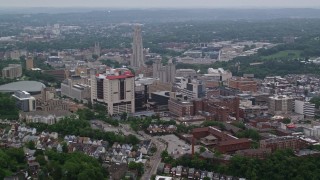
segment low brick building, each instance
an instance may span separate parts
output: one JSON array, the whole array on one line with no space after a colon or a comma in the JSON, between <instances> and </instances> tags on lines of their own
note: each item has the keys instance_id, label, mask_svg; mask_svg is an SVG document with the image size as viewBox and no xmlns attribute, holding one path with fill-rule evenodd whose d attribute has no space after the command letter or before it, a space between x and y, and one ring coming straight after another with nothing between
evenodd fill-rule
<instances>
[{"instance_id":1,"label":"low brick building","mask_svg":"<svg viewBox=\"0 0 320 180\"><path fill-rule=\"evenodd\" d=\"M192 133L194 138L201 143L206 146L210 148L214 148L218 150L223 153L233 153L239 150L249 149L251 145L251 141L248 139L244 138L240 138L240 139L220 130L216 128L212 127L206 127L204 128L198 128L194 129Z\"/></svg>"},{"instance_id":2,"label":"low brick building","mask_svg":"<svg viewBox=\"0 0 320 180\"><path fill-rule=\"evenodd\" d=\"M228 87L240 90L241 91L246 91L257 92L257 82L253 80L248 78L238 77L234 77L230 79L229 78Z\"/></svg>"},{"instance_id":3,"label":"low brick building","mask_svg":"<svg viewBox=\"0 0 320 180\"><path fill-rule=\"evenodd\" d=\"M278 150L286 149L299 150L304 148L308 145L303 141L298 138L299 137L287 136L281 136L283 137L269 138L271 139L261 140L260 143L260 148L270 148L273 153L275 151Z\"/></svg>"},{"instance_id":4,"label":"low brick building","mask_svg":"<svg viewBox=\"0 0 320 180\"><path fill-rule=\"evenodd\" d=\"M258 158L262 159L269 155L270 153L271 155L271 149L267 148L261 148L257 149L252 149L240 150L236 152L237 155L246 156L244 157Z\"/></svg>"}]
</instances>

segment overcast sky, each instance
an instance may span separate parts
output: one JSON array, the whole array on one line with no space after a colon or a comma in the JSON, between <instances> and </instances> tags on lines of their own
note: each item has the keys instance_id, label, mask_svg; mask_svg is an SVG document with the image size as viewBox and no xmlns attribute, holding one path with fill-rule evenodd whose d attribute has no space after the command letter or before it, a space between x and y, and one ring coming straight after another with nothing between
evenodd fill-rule
<instances>
[{"instance_id":1,"label":"overcast sky","mask_svg":"<svg viewBox=\"0 0 320 180\"><path fill-rule=\"evenodd\" d=\"M320 8L320 0L0 0L1 7L105 7L128 8L146 8L150 7L155 8L221 8L219 7L228 8L243 8L250 7L263 8L296 7L307 7Z\"/></svg>"}]
</instances>

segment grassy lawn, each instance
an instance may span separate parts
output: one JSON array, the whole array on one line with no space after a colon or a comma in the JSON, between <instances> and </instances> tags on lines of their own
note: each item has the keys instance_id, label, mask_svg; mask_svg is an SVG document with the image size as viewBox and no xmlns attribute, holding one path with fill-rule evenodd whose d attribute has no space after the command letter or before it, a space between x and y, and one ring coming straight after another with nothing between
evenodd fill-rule
<instances>
[{"instance_id":1,"label":"grassy lawn","mask_svg":"<svg viewBox=\"0 0 320 180\"><path fill-rule=\"evenodd\" d=\"M267 56L261 56L261 58L265 60L276 59L297 59L301 57L301 52L303 51L295 50L284 50L286 51L281 51L277 53Z\"/></svg>"}]
</instances>

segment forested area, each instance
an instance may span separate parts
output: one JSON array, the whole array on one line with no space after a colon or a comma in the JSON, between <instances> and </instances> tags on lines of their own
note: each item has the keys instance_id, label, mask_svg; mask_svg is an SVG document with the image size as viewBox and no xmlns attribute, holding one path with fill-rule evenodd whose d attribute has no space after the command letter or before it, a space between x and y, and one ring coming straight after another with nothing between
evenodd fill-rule
<instances>
[{"instance_id":1,"label":"forested area","mask_svg":"<svg viewBox=\"0 0 320 180\"><path fill-rule=\"evenodd\" d=\"M41 180L52 179L76 179L80 180L81 179L85 180L90 179L103 179L107 177L108 173L105 168L103 168L99 162L95 159L82 153L59 153L52 150L44 151L40 150L36 150L35 156L37 162L42 166L38 174L38 178ZM0 179L4 179L4 177L9 176L16 172L27 169L27 161L24 152L22 148L9 148L7 149L0 149Z\"/></svg>"},{"instance_id":2,"label":"forested area","mask_svg":"<svg viewBox=\"0 0 320 180\"><path fill-rule=\"evenodd\" d=\"M278 151L274 153L265 159L247 158L248 157L236 156L232 157L228 164L222 164L215 160L205 160L199 157L199 153L192 157L186 155L179 158L175 160L168 155L168 152L164 151L162 154L162 158L165 163L171 164L174 166L181 165L185 167L194 168L202 170L212 171L217 172L222 174L231 175L235 177L239 177L246 178L252 180L267 180L271 179L275 180L290 179L320 179L320 169L318 168L320 164L320 157L299 157L295 156L291 150L284 150L282 151ZM215 158L219 159L219 155L215 154Z\"/></svg>"},{"instance_id":3,"label":"forested area","mask_svg":"<svg viewBox=\"0 0 320 180\"><path fill-rule=\"evenodd\" d=\"M18 109L17 108L14 100L11 96L10 94L6 93L0 93L0 119L4 119L17 120L19 117Z\"/></svg>"},{"instance_id":4,"label":"forested area","mask_svg":"<svg viewBox=\"0 0 320 180\"><path fill-rule=\"evenodd\" d=\"M22 149L10 148L8 149L0 149L0 179L4 179L4 177L12 175L12 173L13 173L26 168L27 166L25 159L23 150Z\"/></svg>"}]
</instances>

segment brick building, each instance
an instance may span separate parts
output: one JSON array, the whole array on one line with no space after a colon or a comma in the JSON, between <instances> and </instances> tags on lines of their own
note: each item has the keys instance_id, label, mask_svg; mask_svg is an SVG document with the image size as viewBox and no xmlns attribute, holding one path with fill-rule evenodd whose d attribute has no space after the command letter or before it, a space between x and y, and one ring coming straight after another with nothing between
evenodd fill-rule
<instances>
[{"instance_id":1,"label":"brick building","mask_svg":"<svg viewBox=\"0 0 320 180\"><path fill-rule=\"evenodd\" d=\"M271 155L271 149L268 148L264 149L260 148L258 149L252 149L240 150L235 153L238 155L239 155L252 158L258 158L262 159L269 155L270 153Z\"/></svg>"},{"instance_id":2,"label":"brick building","mask_svg":"<svg viewBox=\"0 0 320 180\"><path fill-rule=\"evenodd\" d=\"M215 119L215 120L222 121L227 121L229 118L229 116L233 116L237 121L239 118L239 98L238 98L234 96L221 96L217 97L208 99L205 99L203 103L203 111L211 113Z\"/></svg>"},{"instance_id":3,"label":"brick building","mask_svg":"<svg viewBox=\"0 0 320 180\"><path fill-rule=\"evenodd\" d=\"M234 77L230 79L229 80L228 87L240 90L241 91L246 91L257 92L257 82L253 80L248 78L238 77Z\"/></svg>"},{"instance_id":4,"label":"brick building","mask_svg":"<svg viewBox=\"0 0 320 180\"><path fill-rule=\"evenodd\" d=\"M288 149L299 150L306 147L306 143L299 139L299 138L291 136L281 136L283 137L279 137L263 140L260 141L260 148L270 148L272 152L277 151L275 150Z\"/></svg>"},{"instance_id":5,"label":"brick building","mask_svg":"<svg viewBox=\"0 0 320 180\"><path fill-rule=\"evenodd\" d=\"M192 102L180 100L174 99L170 99L168 102L168 108L171 114L181 117L186 116L193 116L194 114L194 107Z\"/></svg>"},{"instance_id":6,"label":"brick building","mask_svg":"<svg viewBox=\"0 0 320 180\"><path fill-rule=\"evenodd\" d=\"M203 144L216 149L223 153L233 153L239 150L249 149L251 145L251 141L248 139L244 138L240 138L240 139L220 130L216 128L212 127L206 127L204 128L199 128L193 129L193 130L192 134L195 139Z\"/></svg>"}]
</instances>

